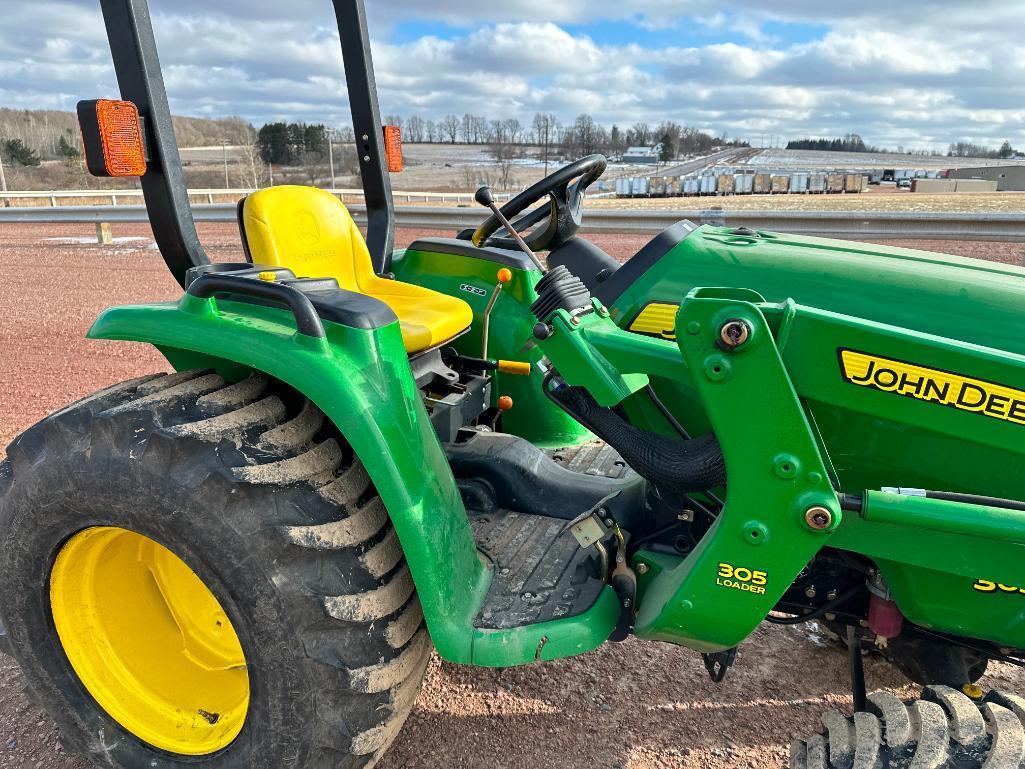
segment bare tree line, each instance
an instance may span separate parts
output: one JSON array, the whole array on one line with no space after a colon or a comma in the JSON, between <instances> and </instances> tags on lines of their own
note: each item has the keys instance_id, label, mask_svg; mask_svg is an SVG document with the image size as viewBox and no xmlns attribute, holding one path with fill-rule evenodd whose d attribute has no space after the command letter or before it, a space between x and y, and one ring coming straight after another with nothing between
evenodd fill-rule
<instances>
[{"instance_id":1,"label":"bare tree line","mask_svg":"<svg viewBox=\"0 0 1025 769\"><path fill-rule=\"evenodd\" d=\"M438 120L427 119L415 114L407 118L397 115L386 116L385 123L402 127L405 140L412 143L435 143L488 145L491 149L513 145L530 145L543 148L554 156L581 155L600 152L617 156L632 146L661 146L663 159L668 160L687 154L701 153L724 144L747 144L739 141L728 141L725 134L716 137L706 132L671 121L665 121L653 126L641 121L625 129L615 125L607 127L599 123L589 114L581 114L572 122L563 124L553 113L537 112L527 127L518 118L492 119L468 113L461 116L452 113Z\"/></svg>"},{"instance_id":2,"label":"bare tree line","mask_svg":"<svg viewBox=\"0 0 1025 769\"><path fill-rule=\"evenodd\" d=\"M77 147L80 143L77 118L74 112L53 110L18 110L0 107L0 139L10 140L19 139L43 160L61 159L60 144L61 138ZM174 128L179 145L183 147L216 146L226 142L231 145L242 145L252 140L255 130L247 121L239 117L212 119L184 117L172 117Z\"/></svg>"}]
</instances>

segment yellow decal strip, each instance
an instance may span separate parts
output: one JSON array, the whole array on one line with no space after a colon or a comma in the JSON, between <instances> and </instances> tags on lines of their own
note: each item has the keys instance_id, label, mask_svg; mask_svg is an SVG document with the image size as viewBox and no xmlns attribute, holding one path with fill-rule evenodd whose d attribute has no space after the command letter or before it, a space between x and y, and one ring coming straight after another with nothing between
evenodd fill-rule
<instances>
[{"instance_id":1,"label":"yellow decal strip","mask_svg":"<svg viewBox=\"0 0 1025 769\"><path fill-rule=\"evenodd\" d=\"M974 590L987 594L996 594L1000 593L1009 594L1020 594L1025 595L1025 589L1020 588L982 579L977 579L973 585Z\"/></svg>"},{"instance_id":2,"label":"yellow decal strip","mask_svg":"<svg viewBox=\"0 0 1025 769\"><path fill-rule=\"evenodd\" d=\"M838 351L843 379L852 384L980 414L1004 421L1025 425L1025 391L962 375L842 348Z\"/></svg>"},{"instance_id":3,"label":"yellow decal strip","mask_svg":"<svg viewBox=\"0 0 1025 769\"><path fill-rule=\"evenodd\" d=\"M676 340L675 326L677 313L680 305L675 304L656 302L651 302L644 307L628 328L629 331L651 336L655 336L672 341Z\"/></svg>"}]
</instances>

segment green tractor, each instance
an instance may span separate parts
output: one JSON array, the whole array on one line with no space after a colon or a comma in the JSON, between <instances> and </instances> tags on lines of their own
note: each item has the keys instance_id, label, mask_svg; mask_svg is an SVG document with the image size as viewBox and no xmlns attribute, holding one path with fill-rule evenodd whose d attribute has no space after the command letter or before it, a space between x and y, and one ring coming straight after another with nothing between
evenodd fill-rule
<instances>
[{"instance_id":1,"label":"green tractor","mask_svg":"<svg viewBox=\"0 0 1025 769\"><path fill-rule=\"evenodd\" d=\"M563 658L631 637L697 649L716 681L726 675L740 645L761 623L823 622L849 644L855 714L827 713L823 731L792 747L794 768L1025 768L1025 699L976 686L990 659L1025 665L1025 502L1025 376L1025 270L910 250L678 222L621 265L578 235L585 191L605 170L605 158L588 156L557 171L498 208L487 188L476 196L492 212L475 231L396 249L388 168L396 137L380 124L364 11L360 0L334 0L368 215L366 239L338 198L315 188L281 186L255 191L237 209L244 261L210 264L192 220L145 0L100 0L123 100L79 104L88 165L95 174L139 176L159 252L184 290L179 301L110 308L94 322L88 337L154 344L175 371L116 384L51 415L16 438L0 468L0 643L21 664L31 693L58 723L66 745L105 767L305 768L370 766L386 751L411 710L432 652L453 663L501 668ZM872 649L926 688L910 705L885 692L866 696L861 664Z\"/></svg>"}]
</instances>

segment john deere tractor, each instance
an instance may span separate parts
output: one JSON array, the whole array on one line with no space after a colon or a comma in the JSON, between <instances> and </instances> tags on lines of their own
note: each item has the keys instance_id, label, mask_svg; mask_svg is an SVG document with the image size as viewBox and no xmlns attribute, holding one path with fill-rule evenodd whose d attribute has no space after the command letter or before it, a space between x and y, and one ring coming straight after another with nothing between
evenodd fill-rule
<instances>
[{"instance_id":1,"label":"john deere tractor","mask_svg":"<svg viewBox=\"0 0 1025 769\"><path fill-rule=\"evenodd\" d=\"M362 1L334 0L366 204L366 238L338 197L310 187L278 186L251 193L239 203L240 259L210 264L194 227L145 0L100 0L122 97L78 105L88 167L98 175L139 176L159 252L184 291L177 301L108 308L93 324L88 337L153 344L175 370L113 385L46 418L12 442L0 471L0 640L23 668L30 692L59 724L65 744L104 767L295 769L369 766L387 750L410 711L432 652L455 664L502 667L566 658L633 636L697 649L715 680L726 674L741 643L762 623L823 622L848 642L855 714L827 713L824 732L792 746L792 768L1025 768L1025 699L976 685L990 660L1025 664L1025 285L1020 268L902 249L678 222L621 265L578 234L586 189L606 170L601 155L574 161L498 207L487 188L476 197L491 212L476 230L396 249L388 169L398 167L399 138L380 122ZM925 689L913 703L864 689L864 652L878 652Z\"/></svg>"}]
</instances>

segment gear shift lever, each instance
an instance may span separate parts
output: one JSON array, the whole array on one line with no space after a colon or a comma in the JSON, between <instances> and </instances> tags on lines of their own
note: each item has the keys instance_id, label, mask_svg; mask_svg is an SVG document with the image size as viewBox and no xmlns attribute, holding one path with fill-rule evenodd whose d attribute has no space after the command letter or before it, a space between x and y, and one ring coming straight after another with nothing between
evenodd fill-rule
<instances>
[{"instance_id":1,"label":"gear shift lever","mask_svg":"<svg viewBox=\"0 0 1025 769\"><path fill-rule=\"evenodd\" d=\"M511 235L520 247L542 273L547 273L546 269L540 260L506 218L497 205L491 189L486 185L479 188L473 197L477 203L489 209L498 219L502 225Z\"/></svg>"}]
</instances>

